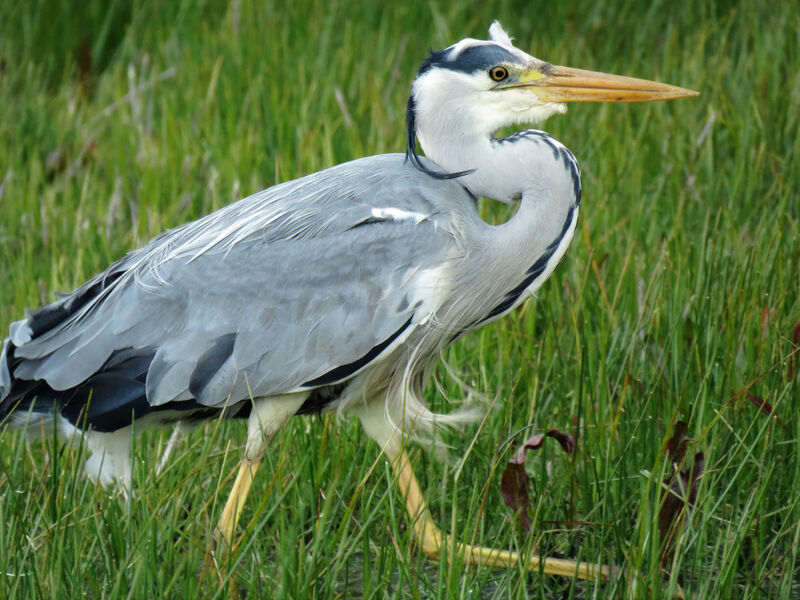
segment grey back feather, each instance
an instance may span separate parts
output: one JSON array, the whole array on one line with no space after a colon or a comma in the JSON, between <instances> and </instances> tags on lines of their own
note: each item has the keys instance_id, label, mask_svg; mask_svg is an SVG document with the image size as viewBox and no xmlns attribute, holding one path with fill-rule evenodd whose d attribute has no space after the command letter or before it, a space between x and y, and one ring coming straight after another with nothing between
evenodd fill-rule
<instances>
[{"instance_id":1,"label":"grey back feather","mask_svg":"<svg viewBox=\"0 0 800 600\"><path fill-rule=\"evenodd\" d=\"M459 256L452 227L456 215L475 202L463 188L451 182L436 182L403 163L403 155L381 155L347 163L261 192L204 218L168 232L126 257L83 287L115 272L123 272L115 282L61 325L17 345L16 356L23 359L14 375L26 379L43 379L56 390L72 388L98 370L115 351L130 347L157 347L147 378L147 399L152 405L192 398L207 406L295 390L341 365L355 362L410 322L409 332L429 318L434 306L420 298L420 277Z\"/></svg>"}]
</instances>

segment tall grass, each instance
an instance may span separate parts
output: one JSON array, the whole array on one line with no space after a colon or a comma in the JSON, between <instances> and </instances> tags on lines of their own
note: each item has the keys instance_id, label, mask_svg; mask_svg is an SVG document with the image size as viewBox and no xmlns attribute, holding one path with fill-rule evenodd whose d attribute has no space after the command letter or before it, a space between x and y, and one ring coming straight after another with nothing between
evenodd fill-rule
<instances>
[{"instance_id":1,"label":"tall grass","mask_svg":"<svg viewBox=\"0 0 800 600\"><path fill-rule=\"evenodd\" d=\"M167 433L145 433L135 444L134 494L129 502L80 478L84 453L50 432L30 446L19 433L0 433L0 598L225 598L235 589L247 597L438 598L670 597L679 585L699 598L800 598L800 383L800 355L793 327L800 319L800 9L792 2L690 3L665 2L449 3L293 2L117 2L1 3L0 15L0 322L4 328L27 308L51 301L154 235L267 186L363 155L403 150L403 115L410 82L428 48L441 48L465 36L482 37L495 17L510 30L519 46L556 63L656 79L700 90L700 98L653 105L578 105L543 126L571 148L583 165L584 197L581 228L566 259L536 298L514 314L457 343L444 358L470 387L487 398L487 419L465 431L448 434L449 462L415 451L415 463L439 523L462 539L619 565L623 574L606 585L530 573L427 562L416 548L390 470L355 422L327 416L292 421L268 452L243 518L247 533L228 566L226 583L199 578L203 557L244 442L241 425L212 423L187 435L161 474L154 473ZM684 420L706 461L695 508L678 539L673 561L662 569L656 524L661 484L672 468L664 448L676 421ZM548 447L527 462L534 483L532 535L522 534L499 496L500 473L520 441L551 426L577 433L577 451L571 459ZM442 367L428 390L429 403L444 411L467 394ZM485 204L486 218L503 219L502 208Z\"/></svg>"}]
</instances>

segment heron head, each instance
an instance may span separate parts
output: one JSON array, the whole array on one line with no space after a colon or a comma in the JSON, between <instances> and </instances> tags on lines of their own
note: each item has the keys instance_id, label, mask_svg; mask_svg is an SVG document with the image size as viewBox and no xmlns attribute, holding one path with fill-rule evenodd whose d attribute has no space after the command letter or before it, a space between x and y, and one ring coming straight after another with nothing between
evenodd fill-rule
<instances>
[{"instance_id":1,"label":"heron head","mask_svg":"<svg viewBox=\"0 0 800 600\"><path fill-rule=\"evenodd\" d=\"M414 82L408 108L409 152L416 136L426 153L438 163L435 147L440 143L453 144L457 139L487 138L504 126L539 122L552 115L566 112L566 102L641 102L673 99L698 94L690 90L651 81L554 65L534 57L515 47L507 34L496 20L489 29L490 40L465 39L441 51L432 53L422 66Z\"/></svg>"}]
</instances>

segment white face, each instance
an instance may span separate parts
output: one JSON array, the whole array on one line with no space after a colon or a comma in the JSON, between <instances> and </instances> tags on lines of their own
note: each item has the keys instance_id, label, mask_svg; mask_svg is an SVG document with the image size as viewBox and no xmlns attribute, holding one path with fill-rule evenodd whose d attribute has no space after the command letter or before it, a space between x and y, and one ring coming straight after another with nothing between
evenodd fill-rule
<instances>
[{"instance_id":1,"label":"white face","mask_svg":"<svg viewBox=\"0 0 800 600\"><path fill-rule=\"evenodd\" d=\"M566 106L558 102L549 102L540 97L541 83L536 81L554 73L554 67L512 46L505 32L493 32L492 41L463 40L441 52L434 53L422 67L413 85L409 108L409 126L415 134L427 158L432 160L446 174L459 174L459 181L473 193L504 201L518 198L521 192L518 157L492 149L493 137L498 130L506 126L542 121L551 115L566 112ZM499 162L490 165L485 161L488 155ZM538 172L534 160L533 169L526 167L526 172ZM409 139L409 148L413 148L414 140ZM514 176L504 177L503 172Z\"/></svg>"},{"instance_id":2,"label":"white face","mask_svg":"<svg viewBox=\"0 0 800 600\"><path fill-rule=\"evenodd\" d=\"M465 39L442 51L433 53L423 65L414 82L408 106L408 149L414 149L414 133L427 156L450 174L470 169L477 153L485 152L497 131L503 127L541 122L552 115L566 113L566 102L643 102L672 99L696 95L693 91L652 81L555 65L540 60L514 47L506 33L495 23L490 29L491 41Z\"/></svg>"},{"instance_id":3,"label":"white face","mask_svg":"<svg viewBox=\"0 0 800 600\"><path fill-rule=\"evenodd\" d=\"M547 102L539 98L534 88L524 87L525 83L543 76L552 68L549 64L501 41L484 41L465 39L441 52L433 55L423 67L412 88L418 138L426 154L435 160L440 153L434 142L445 143L447 139L476 137L487 139L503 126L540 122L552 115L566 113L566 104Z\"/></svg>"},{"instance_id":4,"label":"white face","mask_svg":"<svg viewBox=\"0 0 800 600\"><path fill-rule=\"evenodd\" d=\"M538 123L555 114L563 114L568 109L564 103L543 102L530 88L518 87L498 87L498 81L493 80L488 69L467 73L439 68L433 68L415 81L413 90L418 126L423 131L432 120L443 124L456 121L462 122L462 126L480 136L490 136L502 127L526 123ZM506 69L509 80L524 70L509 63L501 63L489 69Z\"/></svg>"}]
</instances>

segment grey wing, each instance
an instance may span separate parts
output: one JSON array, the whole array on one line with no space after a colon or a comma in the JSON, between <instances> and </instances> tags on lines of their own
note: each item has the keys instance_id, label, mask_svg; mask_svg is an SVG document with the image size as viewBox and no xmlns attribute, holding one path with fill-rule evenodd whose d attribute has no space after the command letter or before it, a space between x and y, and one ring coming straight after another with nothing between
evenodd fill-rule
<instances>
[{"instance_id":1,"label":"grey wing","mask_svg":"<svg viewBox=\"0 0 800 600\"><path fill-rule=\"evenodd\" d=\"M280 242L270 245L266 262L255 244L240 244L222 260L206 254L185 267L164 273L173 290L180 290L183 322L176 338L160 345L147 378L148 398L153 405L176 399L196 398L203 405L218 405L250 396L265 396L344 381L395 344L399 344L435 310L436 298L429 293L431 276L437 278L436 293L442 294L449 285L446 266L447 248L430 223L413 226L408 224L372 226L346 234L301 241Z\"/></svg>"},{"instance_id":2,"label":"grey wing","mask_svg":"<svg viewBox=\"0 0 800 600\"><path fill-rule=\"evenodd\" d=\"M365 186L373 197L369 203L349 187L339 215L326 213L316 218L297 219L296 213L273 211L272 226L263 225L245 235L232 229L209 245L196 238L187 250L168 236L139 251L147 260L135 253L86 286L103 288L63 325L17 344L15 378L46 381L55 390L71 389L98 371L118 353L132 348L147 349L153 353L146 375L146 400L151 406L191 398L206 406L219 406L251 396L264 396L343 381L388 352L430 317L451 286L451 262L460 255L453 237L426 201L414 202L414 191L399 208L379 202L397 187L380 190ZM416 193L429 199L431 191L423 184ZM334 195L328 195L325 211L335 208ZM26 338L19 325L15 336ZM190 228L184 239L197 234Z\"/></svg>"}]
</instances>

